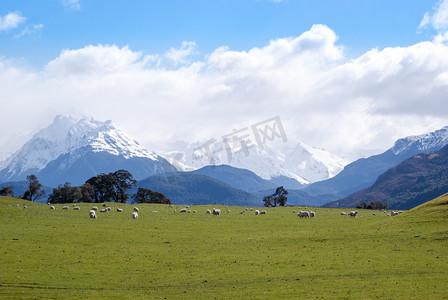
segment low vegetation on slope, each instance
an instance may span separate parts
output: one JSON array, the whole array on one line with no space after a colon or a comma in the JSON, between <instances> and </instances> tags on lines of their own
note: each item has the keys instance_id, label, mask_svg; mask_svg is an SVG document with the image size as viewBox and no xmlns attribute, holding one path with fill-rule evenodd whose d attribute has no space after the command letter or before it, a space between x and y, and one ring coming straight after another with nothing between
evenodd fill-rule
<instances>
[{"instance_id":1,"label":"low vegetation on slope","mask_svg":"<svg viewBox=\"0 0 448 300\"><path fill-rule=\"evenodd\" d=\"M191 213L179 213L182 206L139 204L139 219L132 219L133 205L110 203L111 211L105 213L97 212L98 218L93 220L88 217L91 204L79 204L80 210L62 210L63 205L57 204L53 210L47 205L6 197L0 198L0 234L1 246L0 298L96 298L113 299L158 298L246 299L319 298L396 299L444 298L448 293L448 225L446 205L448 194L427 204L393 217L387 217L388 213L360 210L357 218L341 215L342 209L311 208L316 212L316 218L302 219L297 217L298 207L266 208L267 215L256 215L251 209L240 215L245 208L217 206L222 212L219 217L204 213L212 206L191 206ZM117 207L123 208L122 213L116 211Z\"/></svg>"}]
</instances>

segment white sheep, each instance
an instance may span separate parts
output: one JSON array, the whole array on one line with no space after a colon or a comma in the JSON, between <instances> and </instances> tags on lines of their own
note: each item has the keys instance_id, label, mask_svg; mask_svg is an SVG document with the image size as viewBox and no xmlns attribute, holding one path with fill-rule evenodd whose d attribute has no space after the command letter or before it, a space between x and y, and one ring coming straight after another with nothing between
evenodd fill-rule
<instances>
[{"instance_id":1,"label":"white sheep","mask_svg":"<svg viewBox=\"0 0 448 300\"><path fill-rule=\"evenodd\" d=\"M189 213L191 213L191 210L186 211Z\"/></svg>"},{"instance_id":2,"label":"white sheep","mask_svg":"<svg viewBox=\"0 0 448 300\"><path fill-rule=\"evenodd\" d=\"M315 216L315 212L314 211L310 211L309 214L310 214L310 218L314 218Z\"/></svg>"},{"instance_id":3,"label":"white sheep","mask_svg":"<svg viewBox=\"0 0 448 300\"><path fill-rule=\"evenodd\" d=\"M292 213L296 213L295 209L294 211L293 209Z\"/></svg>"},{"instance_id":4,"label":"white sheep","mask_svg":"<svg viewBox=\"0 0 448 300\"><path fill-rule=\"evenodd\" d=\"M53 209L57 209L53 206L50 206L50 209L55 210Z\"/></svg>"},{"instance_id":5,"label":"white sheep","mask_svg":"<svg viewBox=\"0 0 448 300\"><path fill-rule=\"evenodd\" d=\"M349 216L354 217L356 217L358 213L358 211L351 211L349 214Z\"/></svg>"},{"instance_id":6,"label":"white sheep","mask_svg":"<svg viewBox=\"0 0 448 300\"><path fill-rule=\"evenodd\" d=\"M139 218L138 217L138 213L137 212L133 212L132 214L132 218L135 219Z\"/></svg>"},{"instance_id":7,"label":"white sheep","mask_svg":"<svg viewBox=\"0 0 448 300\"><path fill-rule=\"evenodd\" d=\"M187 209L185 208L182 209L178 212L183 213L187 213Z\"/></svg>"},{"instance_id":8,"label":"white sheep","mask_svg":"<svg viewBox=\"0 0 448 300\"><path fill-rule=\"evenodd\" d=\"M193 213L197 213L197 211L195 210L193 210Z\"/></svg>"},{"instance_id":9,"label":"white sheep","mask_svg":"<svg viewBox=\"0 0 448 300\"><path fill-rule=\"evenodd\" d=\"M96 211L99 209L95 206L90 209Z\"/></svg>"},{"instance_id":10,"label":"white sheep","mask_svg":"<svg viewBox=\"0 0 448 300\"><path fill-rule=\"evenodd\" d=\"M170 205L170 208L174 208L174 206L172 205Z\"/></svg>"},{"instance_id":11,"label":"white sheep","mask_svg":"<svg viewBox=\"0 0 448 300\"><path fill-rule=\"evenodd\" d=\"M80 210L80 207L76 206L72 209L75 210Z\"/></svg>"},{"instance_id":12,"label":"white sheep","mask_svg":"<svg viewBox=\"0 0 448 300\"><path fill-rule=\"evenodd\" d=\"M62 209L64 210L68 210L70 208L67 206L63 206Z\"/></svg>"},{"instance_id":13,"label":"white sheep","mask_svg":"<svg viewBox=\"0 0 448 300\"><path fill-rule=\"evenodd\" d=\"M244 210L240 212L240 214L244 214L246 212Z\"/></svg>"},{"instance_id":14,"label":"white sheep","mask_svg":"<svg viewBox=\"0 0 448 300\"><path fill-rule=\"evenodd\" d=\"M74 207L77 205L74 203L73 206Z\"/></svg>"},{"instance_id":15,"label":"white sheep","mask_svg":"<svg viewBox=\"0 0 448 300\"><path fill-rule=\"evenodd\" d=\"M100 212L102 213L106 213L108 211L105 209L101 209Z\"/></svg>"},{"instance_id":16,"label":"white sheep","mask_svg":"<svg viewBox=\"0 0 448 300\"><path fill-rule=\"evenodd\" d=\"M134 207L134 211L137 212L139 212L139 209L136 207Z\"/></svg>"},{"instance_id":17,"label":"white sheep","mask_svg":"<svg viewBox=\"0 0 448 300\"><path fill-rule=\"evenodd\" d=\"M257 210L255 210L255 215L258 215L260 212Z\"/></svg>"},{"instance_id":18,"label":"white sheep","mask_svg":"<svg viewBox=\"0 0 448 300\"><path fill-rule=\"evenodd\" d=\"M177 210L174 210L174 213L177 213Z\"/></svg>"},{"instance_id":19,"label":"white sheep","mask_svg":"<svg viewBox=\"0 0 448 300\"><path fill-rule=\"evenodd\" d=\"M26 209L28 207L25 205L22 207Z\"/></svg>"},{"instance_id":20,"label":"white sheep","mask_svg":"<svg viewBox=\"0 0 448 300\"><path fill-rule=\"evenodd\" d=\"M12 205L9 205L7 206L12 207Z\"/></svg>"},{"instance_id":21,"label":"white sheep","mask_svg":"<svg viewBox=\"0 0 448 300\"><path fill-rule=\"evenodd\" d=\"M374 213L371 214L374 216L376 216L376 214Z\"/></svg>"},{"instance_id":22,"label":"white sheep","mask_svg":"<svg viewBox=\"0 0 448 300\"><path fill-rule=\"evenodd\" d=\"M111 210L111 207L107 207L106 210L109 211Z\"/></svg>"},{"instance_id":23,"label":"white sheep","mask_svg":"<svg viewBox=\"0 0 448 300\"><path fill-rule=\"evenodd\" d=\"M97 216L95 212L95 210L90 210L89 213L90 218L95 218L96 220Z\"/></svg>"},{"instance_id":24,"label":"white sheep","mask_svg":"<svg viewBox=\"0 0 448 300\"><path fill-rule=\"evenodd\" d=\"M301 209L297 215L298 216L301 218L309 218L309 214L308 211L301 211Z\"/></svg>"},{"instance_id":25,"label":"white sheep","mask_svg":"<svg viewBox=\"0 0 448 300\"><path fill-rule=\"evenodd\" d=\"M117 212L123 212L123 209L119 208L117 208Z\"/></svg>"},{"instance_id":26,"label":"white sheep","mask_svg":"<svg viewBox=\"0 0 448 300\"><path fill-rule=\"evenodd\" d=\"M221 213L221 211L222 210L218 209L213 208L213 212L212 210L213 215L218 215L218 217Z\"/></svg>"},{"instance_id":27,"label":"white sheep","mask_svg":"<svg viewBox=\"0 0 448 300\"><path fill-rule=\"evenodd\" d=\"M260 214L267 214L266 210L262 210L264 211L260 211Z\"/></svg>"},{"instance_id":28,"label":"white sheep","mask_svg":"<svg viewBox=\"0 0 448 300\"><path fill-rule=\"evenodd\" d=\"M230 210L227 210L227 213L230 213Z\"/></svg>"},{"instance_id":29,"label":"white sheep","mask_svg":"<svg viewBox=\"0 0 448 300\"><path fill-rule=\"evenodd\" d=\"M206 212L206 214L211 214L211 210L209 209L207 209Z\"/></svg>"},{"instance_id":30,"label":"white sheep","mask_svg":"<svg viewBox=\"0 0 448 300\"><path fill-rule=\"evenodd\" d=\"M340 215L347 215L347 213L345 212L341 212Z\"/></svg>"},{"instance_id":31,"label":"white sheep","mask_svg":"<svg viewBox=\"0 0 448 300\"><path fill-rule=\"evenodd\" d=\"M251 211L254 211L254 209L252 208L248 209Z\"/></svg>"},{"instance_id":32,"label":"white sheep","mask_svg":"<svg viewBox=\"0 0 448 300\"><path fill-rule=\"evenodd\" d=\"M400 214L398 212L392 211L392 214L390 215L394 216Z\"/></svg>"}]
</instances>

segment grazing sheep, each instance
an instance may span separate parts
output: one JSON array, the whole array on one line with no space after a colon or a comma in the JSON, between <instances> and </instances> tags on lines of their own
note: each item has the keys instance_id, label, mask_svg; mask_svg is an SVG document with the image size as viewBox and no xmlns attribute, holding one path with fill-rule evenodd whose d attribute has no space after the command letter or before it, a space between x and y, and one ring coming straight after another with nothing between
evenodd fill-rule
<instances>
[{"instance_id":1,"label":"grazing sheep","mask_svg":"<svg viewBox=\"0 0 448 300\"><path fill-rule=\"evenodd\" d=\"M309 214L310 214L310 218L314 218L315 216L315 212L314 211L310 211Z\"/></svg>"},{"instance_id":2,"label":"grazing sheep","mask_svg":"<svg viewBox=\"0 0 448 300\"><path fill-rule=\"evenodd\" d=\"M295 209L293 212L292 210L292 213L296 213Z\"/></svg>"},{"instance_id":3,"label":"grazing sheep","mask_svg":"<svg viewBox=\"0 0 448 300\"><path fill-rule=\"evenodd\" d=\"M16 207L19 207L19 204L16 204Z\"/></svg>"},{"instance_id":4,"label":"grazing sheep","mask_svg":"<svg viewBox=\"0 0 448 300\"><path fill-rule=\"evenodd\" d=\"M64 210L68 210L70 208L67 206L63 206L62 209Z\"/></svg>"},{"instance_id":5,"label":"grazing sheep","mask_svg":"<svg viewBox=\"0 0 448 300\"><path fill-rule=\"evenodd\" d=\"M95 205L94 208L93 206L91 210L97 211L98 209Z\"/></svg>"},{"instance_id":6,"label":"grazing sheep","mask_svg":"<svg viewBox=\"0 0 448 300\"><path fill-rule=\"evenodd\" d=\"M206 214L211 214L211 210L209 209L207 209L206 212Z\"/></svg>"},{"instance_id":7,"label":"grazing sheep","mask_svg":"<svg viewBox=\"0 0 448 300\"><path fill-rule=\"evenodd\" d=\"M74 203L73 206L74 207L77 205Z\"/></svg>"},{"instance_id":8,"label":"grazing sheep","mask_svg":"<svg viewBox=\"0 0 448 300\"><path fill-rule=\"evenodd\" d=\"M123 209L119 208L117 208L117 212L123 212Z\"/></svg>"},{"instance_id":9,"label":"grazing sheep","mask_svg":"<svg viewBox=\"0 0 448 300\"><path fill-rule=\"evenodd\" d=\"M25 205L22 207L26 209L28 207Z\"/></svg>"},{"instance_id":10,"label":"grazing sheep","mask_svg":"<svg viewBox=\"0 0 448 300\"><path fill-rule=\"evenodd\" d=\"M254 211L254 209L252 208L248 209L251 211Z\"/></svg>"},{"instance_id":11,"label":"grazing sheep","mask_svg":"<svg viewBox=\"0 0 448 300\"><path fill-rule=\"evenodd\" d=\"M244 214L246 212L244 210L240 212L240 214Z\"/></svg>"},{"instance_id":12,"label":"grazing sheep","mask_svg":"<svg viewBox=\"0 0 448 300\"><path fill-rule=\"evenodd\" d=\"M341 212L340 215L347 215L347 213L345 212Z\"/></svg>"},{"instance_id":13,"label":"grazing sheep","mask_svg":"<svg viewBox=\"0 0 448 300\"><path fill-rule=\"evenodd\" d=\"M170 205L170 208L174 208L174 206L172 205Z\"/></svg>"},{"instance_id":14,"label":"grazing sheep","mask_svg":"<svg viewBox=\"0 0 448 300\"><path fill-rule=\"evenodd\" d=\"M248 211L248 208L245 208L246 211Z\"/></svg>"},{"instance_id":15,"label":"grazing sheep","mask_svg":"<svg viewBox=\"0 0 448 300\"><path fill-rule=\"evenodd\" d=\"M174 210L174 213L177 213L177 210Z\"/></svg>"},{"instance_id":16,"label":"grazing sheep","mask_svg":"<svg viewBox=\"0 0 448 300\"><path fill-rule=\"evenodd\" d=\"M394 211L393 210L391 215L394 216L398 215L399 213Z\"/></svg>"},{"instance_id":17,"label":"grazing sheep","mask_svg":"<svg viewBox=\"0 0 448 300\"><path fill-rule=\"evenodd\" d=\"M189 213L191 213L191 210L186 211Z\"/></svg>"},{"instance_id":18,"label":"grazing sheep","mask_svg":"<svg viewBox=\"0 0 448 300\"><path fill-rule=\"evenodd\" d=\"M267 214L267 211L265 210L261 211L260 210L260 214Z\"/></svg>"},{"instance_id":19,"label":"grazing sheep","mask_svg":"<svg viewBox=\"0 0 448 300\"><path fill-rule=\"evenodd\" d=\"M111 210L111 207L107 207L106 210L109 211Z\"/></svg>"},{"instance_id":20,"label":"grazing sheep","mask_svg":"<svg viewBox=\"0 0 448 300\"><path fill-rule=\"evenodd\" d=\"M107 204L103 204L103 207L107 207Z\"/></svg>"},{"instance_id":21,"label":"grazing sheep","mask_svg":"<svg viewBox=\"0 0 448 300\"><path fill-rule=\"evenodd\" d=\"M301 218L309 218L309 212L307 211L301 211L301 209L297 215L298 216Z\"/></svg>"},{"instance_id":22,"label":"grazing sheep","mask_svg":"<svg viewBox=\"0 0 448 300\"><path fill-rule=\"evenodd\" d=\"M257 210L255 210L255 215L258 215L260 212Z\"/></svg>"},{"instance_id":23,"label":"grazing sheep","mask_svg":"<svg viewBox=\"0 0 448 300\"><path fill-rule=\"evenodd\" d=\"M388 212L387 216L389 217L390 215Z\"/></svg>"},{"instance_id":24,"label":"grazing sheep","mask_svg":"<svg viewBox=\"0 0 448 300\"><path fill-rule=\"evenodd\" d=\"M213 208L213 212L212 210L213 215L218 215L218 217L221 213L221 211L222 210L218 209Z\"/></svg>"},{"instance_id":25,"label":"grazing sheep","mask_svg":"<svg viewBox=\"0 0 448 300\"><path fill-rule=\"evenodd\" d=\"M90 218L95 218L96 220L97 216L95 212L95 210L90 210L89 213Z\"/></svg>"},{"instance_id":26,"label":"grazing sheep","mask_svg":"<svg viewBox=\"0 0 448 300\"><path fill-rule=\"evenodd\" d=\"M9 205L7 206L12 207L12 205Z\"/></svg>"},{"instance_id":27,"label":"grazing sheep","mask_svg":"<svg viewBox=\"0 0 448 300\"><path fill-rule=\"evenodd\" d=\"M80 210L80 207L75 206L73 209L74 210Z\"/></svg>"},{"instance_id":28,"label":"grazing sheep","mask_svg":"<svg viewBox=\"0 0 448 300\"><path fill-rule=\"evenodd\" d=\"M50 206L50 209L55 210L53 209L57 209L53 206Z\"/></svg>"},{"instance_id":29,"label":"grazing sheep","mask_svg":"<svg viewBox=\"0 0 448 300\"><path fill-rule=\"evenodd\" d=\"M101 208L100 212L104 213L108 211L106 209L102 209Z\"/></svg>"},{"instance_id":30,"label":"grazing sheep","mask_svg":"<svg viewBox=\"0 0 448 300\"><path fill-rule=\"evenodd\" d=\"M134 211L137 212L139 212L139 209L136 207L134 207Z\"/></svg>"},{"instance_id":31,"label":"grazing sheep","mask_svg":"<svg viewBox=\"0 0 448 300\"><path fill-rule=\"evenodd\" d=\"M186 208L190 208L189 204L188 206L187 204Z\"/></svg>"},{"instance_id":32,"label":"grazing sheep","mask_svg":"<svg viewBox=\"0 0 448 300\"><path fill-rule=\"evenodd\" d=\"M400 214L404 212L402 211L401 209L398 213Z\"/></svg>"},{"instance_id":33,"label":"grazing sheep","mask_svg":"<svg viewBox=\"0 0 448 300\"><path fill-rule=\"evenodd\" d=\"M230 210L227 210L227 213L230 213Z\"/></svg>"},{"instance_id":34,"label":"grazing sheep","mask_svg":"<svg viewBox=\"0 0 448 300\"><path fill-rule=\"evenodd\" d=\"M195 210L193 210L193 213L197 213L197 211Z\"/></svg>"},{"instance_id":35,"label":"grazing sheep","mask_svg":"<svg viewBox=\"0 0 448 300\"><path fill-rule=\"evenodd\" d=\"M133 212L132 214L132 218L135 219L139 218L138 217L138 213L137 212Z\"/></svg>"},{"instance_id":36,"label":"grazing sheep","mask_svg":"<svg viewBox=\"0 0 448 300\"><path fill-rule=\"evenodd\" d=\"M187 211L187 209L185 208L182 209L178 212L182 213L186 213Z\"/></svg>"},{"instance_id":37,"label":"grazing sheep","mask_svg":"<svg viewBox=\"0 0 448 300\"><path fill-rule=\"evenodd\" d=\"M374 216L376 216L376 214L374 213L371 214Z\"/></svg>"},{"instance_id":38,"label":"grazing sheep","mask_svg":"<svg viewBox=\"0 0 448 300\"><path fill-rule=\"evenodd\" d=\"M349 216L354 217L356 217L358 213L358 211L351 211L349 214Z\"/></svg>"}]
</instances>

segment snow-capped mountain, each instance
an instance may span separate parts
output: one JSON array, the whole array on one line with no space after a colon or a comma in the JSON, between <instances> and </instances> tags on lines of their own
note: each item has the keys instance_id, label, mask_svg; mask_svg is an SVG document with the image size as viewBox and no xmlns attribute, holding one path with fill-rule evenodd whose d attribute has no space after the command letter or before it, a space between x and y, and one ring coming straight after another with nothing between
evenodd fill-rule
<instances>
[{"instance_id":1,"label":"snow-capped mountain","mask_svg":"<svg viewBox=\"0 0 448 300\"><path fill-rule=\"evenodd\" d=\"M57 116L51 125L35 134L25 145L4 162L0 171L0 181L23 180L29 174L43 173L49 176L56 174L62 178L47 178L47 184L54 184L55 179L61 184L65 173L82 163L86 169L85 175L94 175L101 172L106 172L109 167L120 167L115 163L106 164L105 159L129 163L136 160L145 160L145 167L151 170L135 170L138 174L149 175L162 171L165 166L170 165L163 158L154 153L147 150L117 127L110 121L102 122L86 117ZM103 168L98 165L98 156L102 157ZM82 178L77 179L71 176L67 177L78 182L86 179ZM87 160L86 155L92 160ZM51 171L47 168L51 167Z\"/></svg>"},{"instance_id":2,"label":"snow-capped mountain","mask_svg":"<svg viewBox=\"0 0 448 300\"><path fill-rule=\"evenodd\" d=\"M417 153L435 151L445 146L448 142L448 125L438 130L432 132L420 135L406 137L401 139L397 140L391 150L395 155L400 155L407 152L419 152Z\"/></svg>"},{"instance_id":3,"label":"snow-capped mountain","mask_svg":"<svg viewBox=\"0 0 448 300\"><path fill-rule=\"evenodd\" d=\"M389 169L396 166L405 160L415 155L422 153L436 152L448 144L448 125L438 130L421 135L402 138L396 141L393 147L380 154L360 159L349 164L337 175L329 179L311 184L305 188L305 191L313 195L334 195L333 200L341 199L352 193L366 188L372 185L380 175ZM325 197L321 197L322 201L325 201Z\"/></svg>"},{"instance_id":4,"label":"snow-capped mountain","mask_svg":"<svg viewBox=\"0 0 448 300\"><path fill-rule=\"evenodd\" d=\"M310 182L315 182L324 180L333 177L343 170L344 166L348 164L348 162L341 158L322 149L315 148L300 142L293 150L286 153L284 164L286 169L303 178Z\"/></svg>"},{"instance_id":5,"label":"snow-capped mountain","mask_svg":"<svg viewBox=\"0 0 448 300\"><path fill-rule=\"evenodd\" d=\"M229 165L238 168L250 170L262 178L268 180L283 178L291 178L304 185L317 181L326 179L336 175L348 162L324 150L311 147L302 143L291 149L284 147L285 151L274 151L267 145L263 145L263 150L249 140L246 140L244 144L234 145L223 141L207 142L199 142L189 145L182 151L174 151L165 153L165 158L180 170L187 171L195 170L210 165Z\"/></svg>"}]
</instances>

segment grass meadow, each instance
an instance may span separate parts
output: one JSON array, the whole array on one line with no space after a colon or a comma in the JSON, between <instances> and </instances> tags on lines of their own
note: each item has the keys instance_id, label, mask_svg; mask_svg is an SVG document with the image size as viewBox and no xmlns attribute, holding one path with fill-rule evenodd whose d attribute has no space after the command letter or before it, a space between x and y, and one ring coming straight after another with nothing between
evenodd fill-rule
<instances>
[{"instance_id":1,"label":"grass meadow","mask_svg":"<svg viewBox=\"0 0 448 300\"><path fill-rule=\"evenodd\" d=\"M205 211L213 206L191 206L197 213L174 213L184 207L177 206L140 204L139 218L135 220L130 217L135 205L108 204L113 208L109 213L97 213L98 219L90 219L88 213L93 204L79 204L81 210L62 210L62 205L55 205L57 210L51 210L47 205L6 197L0 197L0 298L31 298L130 299L139 298L162 299L276 299L292 298L421 299L448 299L448 194L419 207L394 217L387 217L386 213L360 210L357 218L339 215L344 209L307 208L316 212L315 219L300 219L293 212L297 207L268 208L266 215L256 215L250 211L240 215L241 207L229 207L230 213L222 206L215 206L223 211L221 216L207 215ZM116 212L116 206L124 209L123 213Z\"/></svg>"}]
</instances>

